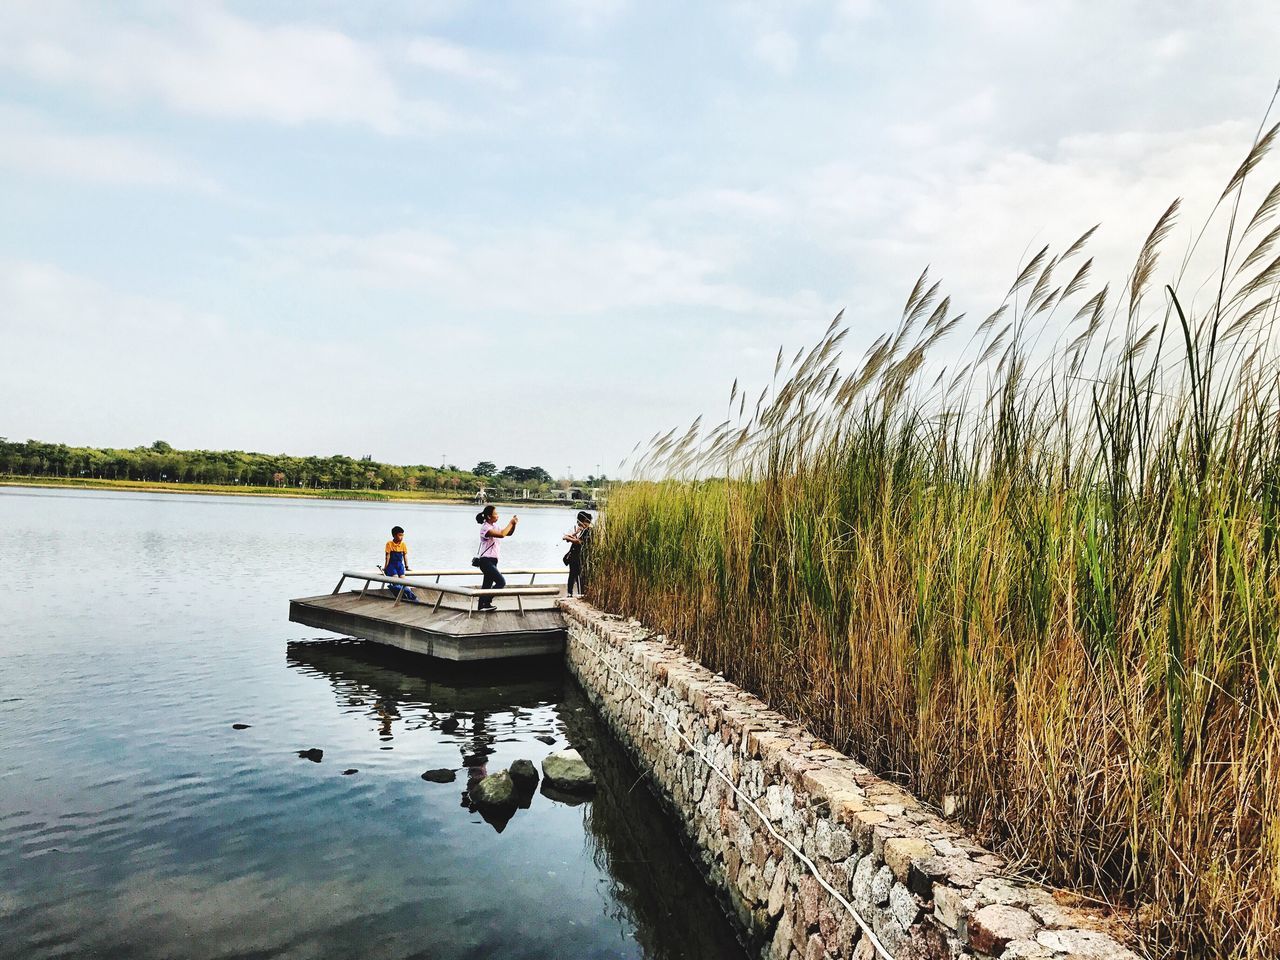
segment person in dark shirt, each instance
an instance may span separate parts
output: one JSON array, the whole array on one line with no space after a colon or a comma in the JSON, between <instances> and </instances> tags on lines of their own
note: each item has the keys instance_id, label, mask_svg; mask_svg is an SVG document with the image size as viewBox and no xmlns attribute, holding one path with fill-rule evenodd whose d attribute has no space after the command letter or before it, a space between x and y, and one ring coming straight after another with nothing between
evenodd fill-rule
<instances>
[{"instance_id":1,"label":"person in dark shirt","mask_svg":"<svg viewBox=\"0 0 1280 960\"><path fill-rule=\"evenodd\" d=\"M568 596L581 595L585 592L586 578L585 573L586 551L591 537L593 518L587 511L579 511L575 528L561 538L570 544L569 551L565 554L564 561L569 568L567 591Z\"/></svg>"}]
</instances>

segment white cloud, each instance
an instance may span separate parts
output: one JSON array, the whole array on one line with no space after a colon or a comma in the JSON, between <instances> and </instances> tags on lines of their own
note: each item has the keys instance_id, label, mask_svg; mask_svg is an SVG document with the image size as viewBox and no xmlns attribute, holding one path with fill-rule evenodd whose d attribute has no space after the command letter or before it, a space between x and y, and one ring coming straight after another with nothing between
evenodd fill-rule
<instances>
[{"instance_id":1,"label":"white cloud","mask_svg":"<svg viewBox=\"0 0 1280 960\"><path fill-rule=\"evenodd\" d=\"M544 317L595 316L603 318L616 311L692 308L739 314L759 320L800 319L826 310L826 306L812 291L800 290L789 296L771 295L737 279L740 269L736 245L704 232L679 245L660 241L641 226L600 218L532 228L459 231L455 236L414 229L359 235L318 235L242 241L259 269L305 279L309 283L348 283L375 289L395 288L424 291L436 305L477 318L497 311Z\"/></svg>"},{"instance_id":2,"label":"white cloud","mask_svg":"<svg viewBox=\"0 0 1280 960\"><path fill-rule=\"evenodd\" d=\"M409 43L406 52L406 59L412 64L451 77L509 89L517 86L518 78L514 71L495 57L485 55L469 48L432 37L418 37Z\"/></svg>"},{"instance_id":3,"label":"white cloud","mask_svg":"<svg viewBox=\"0 0 1280 960\"><path fill-rule=\"evenodd\" d=\"M776 72L783 75L790 74L795 68L799 52L799 44L795 37L786 31L778 29L770 29L758 32L754 39L752 49L756 57Z\"/></svg>"},{"instance_id":4,"label":"white cloud","mask_svg":"<svg viewBox=\"0 0 1280 960\"><path fill-rule=\"evenodd\" d=\"M299 23L265 24L238 17L212 3L168 8L154 21L109 13L105 8L71 2L34 3L17 0L0 7L0 65L44 82L78 89L100 97L124 101L156 101L183 113L215 117L257 119L294 125L315 121L365 125L388 134L423 125L437 125L445 121L444 111L435 104L403 98L380 51L335 29Z\"/></svg>"},{"instance_id":5,"label":"white cloud","mask_svg":"<svg viewBox=\"0 0 1280 960\"><path fill-rule=\"evenodd\" d=\"M0 168L35 177L57 177L108 185L178 187L212 193L223 192L214 180L200 173L192 163L139 139L119 135L79 133L56 129L28 112L0 107Z\"/></svg>"},{"instance_id":6,"label":"white cloud","mask_svg":"<svg viewBox=\"0 0 1280 960\"><path fill-rule=\"evenodd\" d=\"M611 24L623 15L630 7L628 0L554 0L549 6L554 16L573 29L584 32L590 32Z\"/></svg>"}]
</instances>

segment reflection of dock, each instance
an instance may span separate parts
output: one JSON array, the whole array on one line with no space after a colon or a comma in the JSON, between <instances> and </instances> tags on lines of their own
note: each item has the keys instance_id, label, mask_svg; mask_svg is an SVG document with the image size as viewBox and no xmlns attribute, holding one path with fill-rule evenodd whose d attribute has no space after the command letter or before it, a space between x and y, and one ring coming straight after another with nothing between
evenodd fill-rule
<instances>
[{"instance_id":1,"label":"reflection of dock","mask_svg":"<svg viewBox=\"0 0 1280 960\"><path fill-rule=\"evenodd\" d=\"M432 571L399 578L387 578L374 574L345 574L344 579L368 580L363 590L341 591L342 581L332 594L290 600L290 621L440 659L452 661L494 660L560 654L564 649L565 624L557 605L560 587L514 585L503 591L492 591L495 612L472 612L478 590L440 584L439 576L475 576L473 571ZM371 589L379 580L411 587L420 602L415 603L400 599L388 589ZM511 575L545 573L552 571L511 571Z\"/></svg>"}]
</instances>

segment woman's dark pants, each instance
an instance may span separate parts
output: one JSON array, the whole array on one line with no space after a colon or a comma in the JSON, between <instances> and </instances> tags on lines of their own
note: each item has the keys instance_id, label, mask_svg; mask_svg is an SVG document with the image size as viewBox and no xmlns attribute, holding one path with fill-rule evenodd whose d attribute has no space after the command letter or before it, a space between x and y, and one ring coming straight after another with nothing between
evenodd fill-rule
<instances>
[{"instance_id":1,"label":"woman's dark pants","mask_svg":"<svg viewBox=\"0 0 1280 960\"><path fill-rule=\"evenodd\" d=\"M477 564L483 575L481 589L505 588L506 584L505 578L498 569L498 559L489 557L480 557ZM478 609L486 609L493 606L493 598L488 596L479 598Z\"/></svg>"},{"instance_id":2,"label":"woman's dark pants","mask_svg":"<svg viewBox=\"0 0 1280 960\"><path fill-rule=\"evenodd\" d=\"M568 564L569 572L568 576L567 591L568 595L572 595L576 592L579 596L585 591L585 581L583 576L581 559L571 558Z\"/></svg>"}]
</instances>

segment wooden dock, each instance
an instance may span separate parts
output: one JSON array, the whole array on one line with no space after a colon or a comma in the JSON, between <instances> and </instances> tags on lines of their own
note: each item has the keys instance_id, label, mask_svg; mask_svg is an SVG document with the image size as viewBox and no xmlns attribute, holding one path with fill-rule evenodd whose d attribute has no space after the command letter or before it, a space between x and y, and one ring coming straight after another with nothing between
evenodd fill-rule
<instances>
[{"instance_id":1,"label":"wooden dock","mask_svg":"<svg viewBox=\"0 0 1280 960\"><path fill-rule=\"evenodd\" d=\"M337 590L330 594L290 600L289 620L345 636L354 637L447 661L464 662L547 656L564 652L565 624L557 603L564 586L542 595L506 595L501 591L494 592L494 612L473 612L474 596L458 594L458 589L419 582L412 573L402 581L410 585L419 602L398 601L391 589L374 589L367 581L363 590Z\"/></svg>"}]
</instances>

